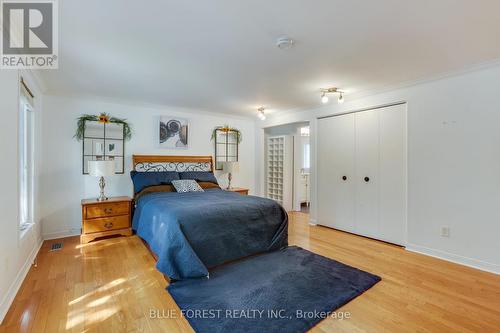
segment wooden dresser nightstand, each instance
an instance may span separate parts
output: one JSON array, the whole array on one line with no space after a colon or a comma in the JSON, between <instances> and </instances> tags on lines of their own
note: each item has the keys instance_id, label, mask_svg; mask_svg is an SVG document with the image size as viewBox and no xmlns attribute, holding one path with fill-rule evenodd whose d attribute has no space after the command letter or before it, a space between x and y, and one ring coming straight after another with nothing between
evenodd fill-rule
<instances>
[{"instance_id":1,"label":"wooden dresser nightstand","mask_svg":"<svg viewBox=\"0 0 500 333\"><path fill-rule=\"evenodd\" d=\"M104 201L98 201L95 199L85 199L81 201L82 209L82 228L81 243L87 243L97 238L113 235L119 235L128 236L132 235L131 222L131 205L132 199L128 197L114 197Z\"/></svg>"},{"instance_id":2,"label":"wooden dresser nightstand","mask_svg":"<svg viewBox=\"0 0 500 333\"><path fill-rule=\"evenodd\" d=\"M225 189L228 191L235 192L239 193L243 195L248 195L249 189L236 187L234 187L230 189Z\"/></svg>"}]
</instances>

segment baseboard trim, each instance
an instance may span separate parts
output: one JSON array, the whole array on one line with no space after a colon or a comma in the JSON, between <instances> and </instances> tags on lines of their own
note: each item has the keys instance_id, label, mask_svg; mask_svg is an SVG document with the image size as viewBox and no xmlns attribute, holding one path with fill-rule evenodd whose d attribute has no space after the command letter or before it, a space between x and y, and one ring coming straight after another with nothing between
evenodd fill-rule
<instances>
[{"instance_id":1,"label":"baseboard trim","mask_svg":"<svg viewBox=\"0 0 500 333\"><path fill-rule=\"evenodd\" d=\"M318 225L317 224L317 220L312 218L310 218L309 223L309 225L314 226Z\"/></svg>"},{"instance_id":2,"label":"baseboard trim","mask_svg":"<svg viewBox=\"0 0 500 333\"><path fill-rule=\"evenodd\" d=\"M413 244L409 244L406 246L406 250L417 253L441 259L469 267L477 269L491 273L500 275L500 265L495 264L475 259L454 254L447 252Z\"/></svg>"},{"instance_id":3,"label":"baseboard trim","mask_svg":"<svg viewBox=\"0 0 500 333\"><path fill-rule=\"evenodd\" d=\"M35 246L16 276L15 280L13 281L8 290L0 305L0 324L2 323L8 311L28 273L36 256L40 250L43 242L40 238L38 246Z\"/></svg>"},{"instance_id":4,"label":"baseboard trim","mask_svg":"<svg viewBox=\"0 0 500 333\"><path fill-rule=\"evenodd\" d=\"M43 239L46 240L50 240L68 237L81 235L81 229L77 229L73 228L74 229L70 229L62 231L43 234Z\"/></svg>"}]
</instances>

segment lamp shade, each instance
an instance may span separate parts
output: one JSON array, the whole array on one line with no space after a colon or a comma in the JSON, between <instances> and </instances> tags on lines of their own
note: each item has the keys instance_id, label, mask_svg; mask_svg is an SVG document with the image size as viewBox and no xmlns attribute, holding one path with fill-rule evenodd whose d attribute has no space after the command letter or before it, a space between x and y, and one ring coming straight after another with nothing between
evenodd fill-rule
<instances>
[{"instance_id":1,"label":"lamp shade","mask_svg":"<svg viewBox=\"0 0 500 333\"><path fill-rule=\"evenodd\" d=\"M222 163L223 171L225 173L231 173L238 172L239 170L239 163L235 161L224 161L220 163Z\"/></svg>"},{"instance_id":2,"label":"lamp shade","mask_svg":"<svg viewBox=\"0 0 500 333\"><path fill-rule=\"evenodd\" d=\"M100 177L111 176L115 174L115 161L111 160L102 160L98 161L89 161L88 164L89 175L97 177Z\"/></svg>"}]
</instances>

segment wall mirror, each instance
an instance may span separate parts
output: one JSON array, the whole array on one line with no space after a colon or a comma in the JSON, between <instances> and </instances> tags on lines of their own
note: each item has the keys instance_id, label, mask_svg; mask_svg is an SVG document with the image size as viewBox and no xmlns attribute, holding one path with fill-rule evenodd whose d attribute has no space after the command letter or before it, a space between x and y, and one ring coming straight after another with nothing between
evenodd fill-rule
<instances>
[{"instance_id":1,"label":"wall mirror","mask_svg":"<svg viewBox=\"0 0 500 333\"><path fill-rule=\"evenodd\" d=\"M121 123L104 123L97 121L86 121L83 136L83 167L82 165L83 174L88 174L88 161L95 160L114 160L116 165L115 166L116 174L124 174L124 146L125 138L124 125Z\"/></svg>"},{"instance_id":2,"label":"wall mirror","mask_svg":"<svg viewBox=\"0 0 500 333\"><path fill-rule=\"evenodd\" d=\"M222 162L227 161L238 161L238 157L239 153L238 149L240 132L236 130L221 129L215 129L215 170L222 170Z\"/></svg>"}]
</instances>

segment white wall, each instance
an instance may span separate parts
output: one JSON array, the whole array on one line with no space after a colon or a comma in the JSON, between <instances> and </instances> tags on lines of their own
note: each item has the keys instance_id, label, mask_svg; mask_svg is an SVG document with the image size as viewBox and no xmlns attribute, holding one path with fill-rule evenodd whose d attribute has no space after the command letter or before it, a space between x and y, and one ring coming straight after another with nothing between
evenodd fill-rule
<instances>
[{"instance_id":1,"label":"white wall","mask_svg":"<svg viewBox=\"0 0 500 333\"><path fill-rule=\"evenodd\" d=\"M500 274L500 208L500 179L498 175L500 168L500 66L482 69L353 100L340 105L334 103L312 110L279 114L262 123L256 131L259 155L262 149L263 127L302 121L311 121L312 174L311 179L311 220L316 221L316 165L321 162L321 157L316 156L316 133L317 117L404 101L408 104L408 249L421 252L495 272ZM451 238L445 238L440 236L441 226L451 227ZM259 191L262 187L262 169L259 173Z\"/></svg>"},{"instance_id":2,"label":"white wall","mask_svg":"<svg viewBox=\"0 0 500 333\"><path fill-rule=\"evenodd\" d=\"M34 190L35 194L34 220L35 226L27 231L22 238L19 228L19 209L20 205L19 190L19 123L20 111L19 104L20 74L21 74L35 95L35 128L36 134L35 147L35 177L39 175L40 156L42 101L42 96L30 73L11 70L0 70L0 114L2 118L0 122L0 153L2 157L2 163L0 163L0 181L1 187L0 198L0 322L2 321L24 278L41 244L38 198L38 183L35 178Z\"/></svg>"},{"instance_id":3,"label":"white wall","mask_svg":"<svg viewBox=\"0 0 500 333\"><path fill-rule=\"evenodd\" d=\"M107 178L106 194L109 196L133 194L129 173L132 165L131 154L184 155L214 155L214 143L210 139L213 128L217 126L227 124L241 130L243 138L240 148L240 171L233 176L233 186L249 188L252 194L255 189L255 122L253 118L234 117L227 115L193 111L173 108L158 108L112 103L107 101L53 96L45 96L43 126L43 147L44 161L42 173L42 186L44 194L41 204L43 208L43 234L45 238L56 238L72 234L79 234L81 225L80 199L96 197L98 193L98 180L88 175L82 175L82 143L73 139L76 127L76 118L83 114L97 114L104 112L116 117L127 118L133 128L132 140L125 143L125 174ZM189 149L159 149L155 140L157 115L174 115L190 119ZM221 184L227 184L227 176L216 173Z\"/></svg>"}]
</instances>

